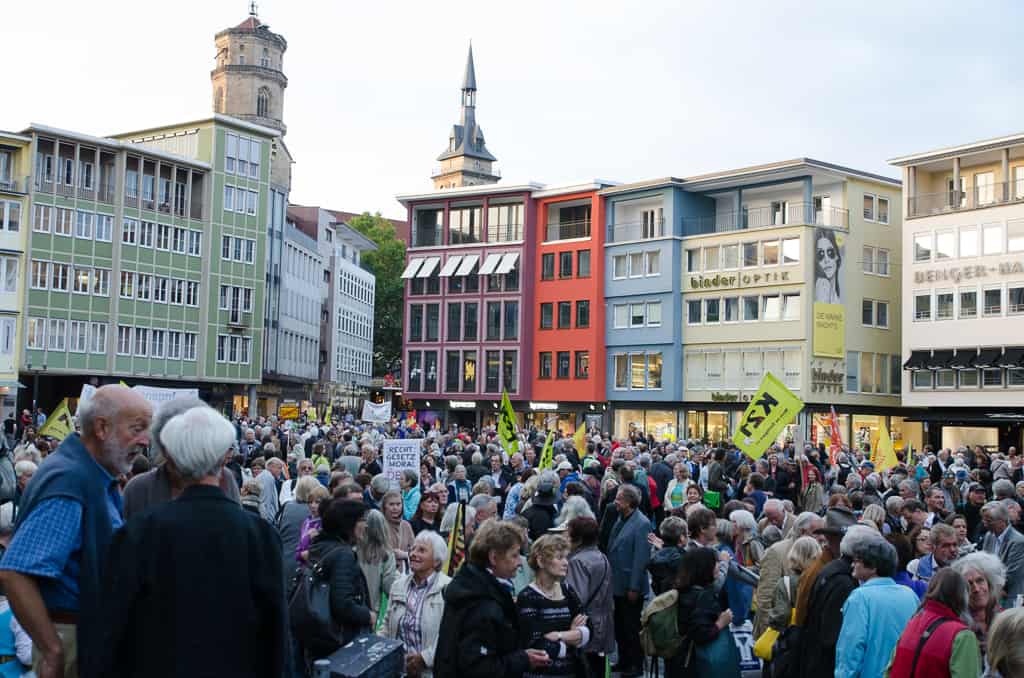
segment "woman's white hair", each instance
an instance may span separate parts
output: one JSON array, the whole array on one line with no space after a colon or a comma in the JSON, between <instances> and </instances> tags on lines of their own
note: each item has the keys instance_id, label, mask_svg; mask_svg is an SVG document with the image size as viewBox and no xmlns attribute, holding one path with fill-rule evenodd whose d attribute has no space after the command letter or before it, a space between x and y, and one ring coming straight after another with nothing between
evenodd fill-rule
<instances>
[{"instance_id":1,"label":"woman's white hair","mask_svg":"<svg viewBox=\"0 0 1024 678\"><path fill-rule=\"evenodd\" d=\"M874 541L883 540L877 528L869 527L865 525L857 524L848 528L840 543L840 551L843 556L853 558L856 550L860 549L863 544Z\"/></svg>"},{"instance_id":2,"label":"woman's white hair","mask_svg":"<svg viewBox=\"0 0 1024 678\"><path fill-rule=\"evenodd\" d=\"M447 546L444 539L437 533L431 530L422 530L415 538L414 543L423 543L429 545L433 553L435 561L435 570L439 570L444 564L447 558L448 553Z\"/></svg>"},{"instance_id":3,"label":"woman's white hair","mask_svg":"<svg viewBox=\"0 0 1024 678\"><path fill-rule=\"evenodd\" d=\"M27 459L18 460L14 467L15 475L19 478L26 473L34 473L37 469L37 463Z\"/></svg>"},{"instance_id":4,"label":"woman's white hair","mask_svg":"<svg viewBox=\"0 0 1024 678\"><path fill-rule=\"evenodd\" d=\"M1002 597L1006 580L1006 567L998 556L985 552L973 552L962 557L952 563L952 568L966 579L968 572L977 571L985 577L988 583L990 597L996 599Z\"/></svg>"},{"instance_id":5,"label":"woman's white hair","mask_svg":"<svg viewBox=\"0 0 1024 678\"><path fill-rule=\"evenodd\" d=\"M456 515L458 507L458 503L451 503L446 509L438 529L441 532L450 532L455 526ZM465 524L470 525L475 521L476 513L476 509L472 506L466 504L465 511Z\"/></svg>"},{"instance_id":6,"label":"woman's white hair","mask_svg":"<svg viewBox=\"0 0 1024 678\"><path fill-rule=\"evenodd\" d=\"M188 410L171 418L163 427L160 433L160 442L165 454L173 464L180 476L186 479L196 480L217 474L235 438L235 430L231 423L219 413L208 406L202 405Z\"/></svg>"},{"instance_id":7,"label":"woman's white hair","mask_svg":"<svg viewBox=\"0 0 1024 678\"><path fill-rule=\"evenodd\" d=\"M756 535L757 531L757 523L752 513L748 511L740 509L741 510L735 510L730 513L729 518L740 529Z\"/></svg>"},{"instance_id":8,"label":"woman's white hair","mask_svg":"<svg viewBox=\"0 0 1024 678\"><path fill-rule=\"evenodd\" d=\"M556 525L566 524L573 519L579 517L595 517L589 505L584 497L575 495L567 498L564 503L561 511L555 522Z\"/></svg>"},{"instance_id":9,"label":"woman's white hair","mask_svg":"<svg viewBox=\"0 0 1024 678\"><path fill-rule=\"evenodd\" d=\"M301 476L297 481L294 490L294 496L296 501L300 503L308 503L310 494L317 486L322 487L321 483L314 476Z\"/></svg>"}]
</instances>

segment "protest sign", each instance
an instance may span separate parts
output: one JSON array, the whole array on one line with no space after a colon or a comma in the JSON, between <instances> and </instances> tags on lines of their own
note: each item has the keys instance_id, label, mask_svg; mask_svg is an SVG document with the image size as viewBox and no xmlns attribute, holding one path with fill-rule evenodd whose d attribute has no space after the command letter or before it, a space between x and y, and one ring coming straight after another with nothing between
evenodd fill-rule
<instances>
[{"instance_id":1,"label":"protest sign","mask_svg":"<svg viewBox=\"0 0 1024 678\"><path fill-rule=\"evenodd\" d=\"M409 469L414 471L419 478L421 454L421 439L394 439L396 440L383 440L382 451L383 460L382 467L383 474L389 479L392 490L399 490L399 480L404 470Z\"/></svg>"},{"instance_id":2,"label":"protest sign","mask_svg":"<svg viewBox=\"0 0 1024 678\"><path fill-rule=\"evenodd\" d=\"M361 420L366 422L383 423L389 422L391 418L391 401L379 404L366 400L363 406Z\"/></svg>"}]
</instances>

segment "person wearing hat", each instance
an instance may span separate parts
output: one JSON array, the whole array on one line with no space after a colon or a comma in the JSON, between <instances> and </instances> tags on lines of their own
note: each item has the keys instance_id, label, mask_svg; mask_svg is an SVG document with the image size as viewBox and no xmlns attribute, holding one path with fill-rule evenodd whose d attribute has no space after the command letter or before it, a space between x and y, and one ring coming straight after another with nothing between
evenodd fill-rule
<instances>
[{"instance_id":1,"label":"person wearing hat","mask_svg":"<svg viewBox=\"0 0 1024 678\"><path fill-rule=\"evenodd\" d=\"M948 513L953 513L961 502L961 495L959 487L957 487L956 472L951 468L947 468L943 475L940 487L944 497L944 510Z\"/></svg>"},{"instance_id":2,"label":"person wearing hat","mask_svg":"<svg viewBox=\"0 0 1024 678\"><path fill-rule=\"evenodd\" d=\"M556 489L556 478L549 473L544 473L538 480L535 491L530 500L530 506L524 510L521 515L529 522L528 532L531 542L537 539L554 526L557 510L555 506L557 500Z\"/></svg>"},{"instance_id":3,"label":"person wearing hat","mask_svg":"<svg viewBox=\"0 0 1024 678\"><path fill-rule=\"evenodd\" d=\"M557 473L560 479L560 492L564 493L566 486L569 482L577 482L580 480L579 476L574 470L573 464L566 460L559 463L556 468Z\"/></svg>"},{"instance_id":4,"label":"person wearing hat","mask_svg":"<svg viewBox=\"0 0 1024 678\"><path fill-rule=\"evenodd\" d=\"M821 555L801 575L797 594L796 615L796 624L804 629L801 639L801 655L800 674L802 678L813 678L833 675L835 670L835 647L842 625L841 609L847 598L858 584L852 575L852 559L843 557L840 546L848 528L856 524L857 519L853 511L840 504L826 511L825 526L813 532L826 538L826 543Z\"/></svg>"}]
</instances>

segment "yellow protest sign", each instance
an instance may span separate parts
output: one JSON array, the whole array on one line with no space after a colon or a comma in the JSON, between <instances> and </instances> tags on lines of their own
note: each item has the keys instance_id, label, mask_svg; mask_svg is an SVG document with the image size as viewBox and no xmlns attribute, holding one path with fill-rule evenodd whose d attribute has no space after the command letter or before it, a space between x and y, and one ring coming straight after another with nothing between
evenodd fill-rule
<instances>
[{"instance_id":1,"label":"yellow protest sign","mask_svg":"<svg viewBox=\"0 0 1024 678\"><path fill-rule=\"evenodd\" d=\"M741 418L733 435L733 442L744 454L753 459L759 459L774 441L785 426L803 409L804 403L769 372L765 376L758 390Z\"/></svg>"},{"instance_id":2,"label":"yellow protest sign","mask_svg":"<svg viewBox=\"0 0 1024 678\"><path fill-rule=\"evenodd\" d=\"M506 452L510 456L516 454L519 450L519 443L516 433L516 419L507 391L503 392L497 427L499 439Z\"/></svg>"},{"instance_id":3,"label":"yellow protest sign","mask_svg":"<svg viewBox=\"0 0 1024 678\"><path fill-rule=\"evenodd\" d=\"M538 466L538 470L542 471L553 467L553 441L554 433L549 431L542 452Z\"/></svg>"},{"instance_id":4,"label":"yellow protest sign","mask_svg":"<svg viewBox=\"0 0 1024 678\"><path fill-rule=\"evenodd\" d=\"M317 411L315 407L309 407L306 411L306 415L308 420L312 422L318 421Z\"/></svg>"},{"instance_id":5,"label":"yellow protest sign","mask_svg":"<svg viewBox=\"0 0 1024 678\"><path fill-rule=\"evenodd\" d=\"M278 412L278 417L283 420L294 420L298 419L299 413L299 406L293 402L289 404L280 404Z\"/></svg>"},{"instance_id":6,"label":"yellow protest sign","mask_svg":"<svg viewBox=\"0 0 1024 678\"><path fill-rule=\"evenodd\" d=\"M327 406L324 417L324 423L330 425L332 421L332 417L333 403L329 403Z\"/></svg>"},{"instance_id":7,"label":"yellow protest sign","mask_svg":"<svg viewBox=\"0 0 1024 678\"><path fill-rule=\"evenodd\" d=\"M38 431L38 435L56 438L62 440L73 432L74 428L72 421L67 398L64 398L58 405Z\"/></svg>"},{"instance_id":8,"label":"yellow protest sign","mask_svg":"<svg viewBox=\"0 0 1024 678\"><path fill-rule=\"evenodd\" d=\"M879 427L879 438L875 447L872 452L871 461L874 465L875 471L880 472L897 466L898 462L890 434L883 420Z\"/></svg>"},{"instance_id":9,"label":"yellow protest sign","mask_svg":"<svg viewBox=\"0 0 1024 678\"><path fill-rule=\"evenodd\" d=\"M840 304L829 304L816 301L813 305L813 355L819 357L845 358L845 307Z\"/></svg>"}]
</instances>

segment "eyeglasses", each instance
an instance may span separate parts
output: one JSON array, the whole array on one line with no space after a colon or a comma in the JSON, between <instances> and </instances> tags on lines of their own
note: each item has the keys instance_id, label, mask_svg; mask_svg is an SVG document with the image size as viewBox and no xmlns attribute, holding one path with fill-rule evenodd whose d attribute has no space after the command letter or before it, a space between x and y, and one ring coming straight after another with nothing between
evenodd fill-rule
<instances>
[{"instance_id":1,"label":"eyeglasses","mask_svg":"<svg viewBox=\"0 0 1024 678\"><path fill-rule=\"evenodd\" d=\"M819 261L824 259L826 256L833 260L837 258L837 253L836 249L832 247L829 247L825 249L817 249L817 258Z\"/></svg>"}]
</instances>

